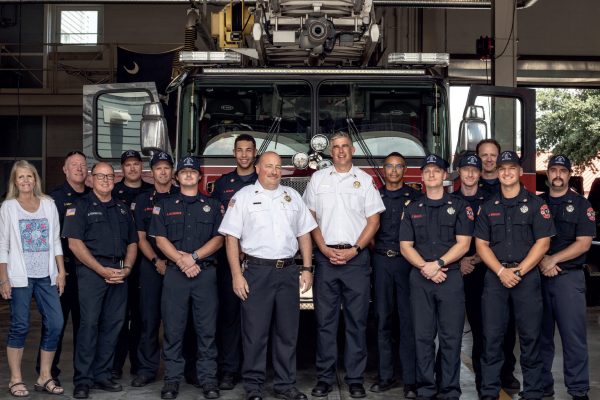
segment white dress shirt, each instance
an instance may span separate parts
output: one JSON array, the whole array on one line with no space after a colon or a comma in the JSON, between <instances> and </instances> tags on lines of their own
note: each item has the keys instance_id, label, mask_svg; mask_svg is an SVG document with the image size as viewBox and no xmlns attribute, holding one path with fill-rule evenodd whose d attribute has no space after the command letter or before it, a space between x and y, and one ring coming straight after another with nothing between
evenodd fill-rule
<instances>
[{"instance_id":1,"label":"white dress shirt","mask_svg":"<svg viewBox=\"0 0 600 400\"><path fill-rule=\"evenodd\" d=\"M291 188L281 185L274 191L265 190L258 181L253 185L249 185L239 190L230 201L227 211L219 228L219 233L233 236L239 239L242 251L246 254L255 257L269 259L281 259L294 257L298 250L298 242L297 238L314 230L317 226L316 222L297 191Z\"/></svg>"},{"instance_id":2,"label":"white dress shirt","mask_svg":"<svg viewBox=\"0 0 600 400\"><path fill-rule=\"evenodd\" d=\"M385 211L385 207L379 192L375 187L372 177L360 169L354 166L346 173L338 173L333 165L314 173L303 195L303 199L309 209L316 213L317 221L322 233L326 245L350 244L354 246L367 223L367 218L375 214Z\"/></svg>"}]
</instances>

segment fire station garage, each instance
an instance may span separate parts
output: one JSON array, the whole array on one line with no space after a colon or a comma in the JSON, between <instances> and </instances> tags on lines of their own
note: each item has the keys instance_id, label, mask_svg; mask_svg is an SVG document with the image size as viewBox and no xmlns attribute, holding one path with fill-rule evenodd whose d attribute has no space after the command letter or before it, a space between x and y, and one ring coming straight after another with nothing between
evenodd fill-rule
<instances>
[{"instance_id":1,"label":"fire station garage","mask_svg":"<svg viewBox=\"0 0 600 400\"><path fill-rule=\"evenodd\" d=\"M600 3L589 0L0 0L0 343L0 398L61 396L92 399L211 398L260 400L264 398L304 399L292 387L312 398L527 399L600 399L600 202ZM225 247L209 252L163 253L161 243L187 231L177 232L177 210L167 214L167 203L181 207L179 197L201 196L196 239L203 235L209 213L220 221L225 211L243 206L234 193L257 180L252 163L265 152L279 153L281 184L304 194L315 171L337 168L338 132L352 140L350 201L327 205L366 214L351 191L379 190L387 212L365 242L328 241L319 210L311 209L323 234L313 235L314 255L309 263L296 254L295 263L247 254L242 267L259 261L278 270L298 266L301 285L325 278L307 265L320 269L318 238L332 251L362 254L369 262L359 267L339 265L334 268L363 268L362 282L370 279L368 318L356 318L352 295L338 287L338 318L317 314L343 279L299 294L298 315L296 358L284 360L279 353L293 345L278 337L256 351L256 324L273 313L263 332L295 338L295 325L282 327L274 320L282 314L279 303L252 315L235 295ZM504 205L504 183L496 168L506 164L519 166L521 186L547 200L536 215L534 196L514 210L517 229L533 213L532 231L510 244L510 215L505 226L509 252L529 244L521 261L499 253L492 266L473 261L474 269L465 268L459 256L449 264L444 254L417 266L398 246L408 211L428 204L423 165L448 166L439 190L460 193L464 166L476 167L480 188L495 180L496 191L486 192L479 209ZM415 279L444 287L425 271L433 260L449 275L454 272L463 290L455 297L432 297L432 304L419 303L412 284ZM167 289L168 274L183 274L186 255L204 276L216 272L210 287L190 285L187 322L182 298ZM167 174L196 168L200 173L191 195L156 171L168 165ZM526 297L508 295L503 307L490 305L490 280L506 293L516 293L531 272ZM479 235L481 213L489 220L497 214L468 208L467 219L475 220L471 258L482 242L499 247ZM395 208L388 179L400 169L397 187L412 187L415 195ZM251 241L274 242L280 228L267 232L249 229L240 240L242 251ZM377 277L377 260L389 267L402 265L408 273L388 281ZM450 318L464 316L462 339L450 340L446 326ZM447 215L427 221L444 229L457 210L447 206ZM552 193L561 182L569 195L563 206ZM539 237L552 238L545 257L538 247ZM163 207L166 239L156 233ZM358 167L372 177L373 184L361 184ZM536 251L540 255L525 272L520 269ZM470 271L479 271L480 280L467 286ZM514 274L517 283L507 286L501 274ZM497 345L485 337L500 337L495 330L507 331ZM491 236L506 223L491 222ZM80 236L69 219L80 218ZM430 313L432 333L421 321ZM281 204L297 201L286 191ZM482 140L492 149L489 155L477 144ZM324 355L337 345L337 358ZM540 228L551 217L556 227ZM389 247L377 244L392 234ZM480 195L476 179L472 198ZM103 267L117 275L106 278Z\"/></svg>"}]
</instances>

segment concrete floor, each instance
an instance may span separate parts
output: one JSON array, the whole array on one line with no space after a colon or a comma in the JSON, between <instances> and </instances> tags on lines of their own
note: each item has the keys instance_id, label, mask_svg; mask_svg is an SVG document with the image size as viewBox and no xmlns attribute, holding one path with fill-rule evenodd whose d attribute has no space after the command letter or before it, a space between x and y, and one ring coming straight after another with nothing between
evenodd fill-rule
<instances>
[{"instance_id":1,"label":"concrete floor","mask_svg":"<svg viewBox=\"0 0 600 400\"><path fill-rule=\"evenodd\" d=\"M301 329L298 351L298 388L308 394L315 383L314 364L314 340L313 319L310 311L302 311L301 324L306 329ZM590 399L600 399L600 325L600 307L588 308L588 342L590 358L590 372L591 384ZM23 362L23 376L31 392L31 398L40 399L56 399L57 396L45 395L32 391L35 380L35 358L40 338L40 317L38 311L32 308L32 317L30 333L27 339ZM136 399L159 399L162 382L158 381L143 388L134 388L130 386L131 377L126 375L122 380L124 391L117 393L109 393L98 391L90 391L90 398L99 400ZM468 325L465 325L465 333L463 344L461 375L462 400L473 400L477 399L470 357L471 339ZM72 365L69 361L72 357L72 336L67 332L63 356L61 380L65 390L65 395L60 397L72 398ZM556 383L554 400L570 400L563 385L562 366L562 351L557 334L557 354L553 368ZM6 359L6 354L3 349L0 353L0 398L11 398L6 391L9 375ZM9 308L7 302L0 300L0 336L4 349L9 321ZM375 365L375 352L370 349L365 385L367 389L375 380L377 376ZM201 392L192 386L182 383L178 399L203 399ZM368 399L376 400L391 398L403 399L403 394L401 385L383 394L368 393ZM232 391L221 391L223 400L244 400L244 394L240 384ZM346 400L350 398L343 384L340 390L334 390L329 396L328 400ZM369 347L374 346L375 337L372 328L369 337ZM502 393L501 400L518 398L517 394L510 395ZM272 398L272 388L268 381L265 395ZM517 365L516 376L521 379L520 369ZM339 382L343 382L343 372L338 375Z\"/></svg>"}]
</instances>

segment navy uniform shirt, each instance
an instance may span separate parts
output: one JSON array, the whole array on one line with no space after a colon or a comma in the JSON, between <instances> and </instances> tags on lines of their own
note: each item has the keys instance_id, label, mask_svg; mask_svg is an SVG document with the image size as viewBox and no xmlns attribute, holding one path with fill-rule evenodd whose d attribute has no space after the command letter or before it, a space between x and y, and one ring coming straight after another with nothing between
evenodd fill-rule
<instances>
[{"instance_id":1,"label":"navy uniform shirt","mask_svg":"<svg viewBox=\"0 0 600 400\"><path fill-rule=\"evenodd\" d=\"M135 206L132 207L132 204L137 196L143 192L150 191L154 189L154 185L151 184L142 180L142 184L139 188L135 188L129 187L124 184L124 179L119 182L115 183L112 193L112 197L119 200L129 208L133 210Z\"/></svg>"},{"instance_id":2,"label":"navy uniform shirt","mask_svg":"<svg viewBox=\"0 0 600 400\"><path fill-rule=\"evenodd\" d=\"M578 236L588 236L592 237L596 234L595 217L594 211L588 200L571 189L565 195L558 197L551 197L546 193L541 197L547 202L553 218L557 233L552 239L548 254L551 255L563 250L574 242ZM567 269L581 266L585 262L586 256L585 253L573 259L558 264L561 269Z\"/></svg>"},{"instance_id":3,"label":"navy uniform shirt","mask_svg":"<svg viewBox=\"0 0 600 400\"><path fill-rule=\"evenodd\" d=\"M222 176L216 181L212 195L215 198L223 205L226 210L231 199L237 191L244 187L255 183L258 177L255 171L252 174L243 176L238 175L236 167L233 171Z\"/></svg>"},{"instance_id":4,"label":"navy uniform shirt","mask_svg":"<svg viewBox=\"0 0 600 400\"><path fill-rule=\"evenodd\" d=\"M109 257L124 258L129 244L138 242L138 237L130 210L123 204L114 199L104 203L100 201L92 190L66 209L62 237L82 240L94 257Z\"/></svg>"},{"instance_id":5,"label":"navy uniform shirt","mask_svg":"<svg viewBox=\"0 0 600 400\"><path fill-rule=\"evenodd\" d=\"M218 229L221 223L224 208L217 200L200 194L193 196L188 196L178 193L170 196L161 201L154 209L149 231L149 236L159 236L167 238L178 250L189 253L198 249L214 237L219 236ZM215 261L214 254L200 261Z\"/></svg>"},{"instance_id":6,"label":"navy uniform shirt","mask_svg":"<svg viewBox=\"0 0 600 400\"><path fill-rule=\"evenodd\" d=\"M149 231L152 214L155 206L156 206L164 199L171 195L179 193L179 187L171 185L169 192L163 193L157 193L156 190L149 191L139 194L132 203L133 213L137 231L147 232ZM163 253L158 248L154 237L146 235L146 238L156 253L159 259L166 259Z\"/></svg>"},{"instance_id":7,"label":"navy uniform shirt","mask_svg":"<svg viewBox=\"0 0 600 400\"><path fill-rule=\"evenodd\" d=\"M479 189L480 189L486 193L487 193L488 197L489 197L496 194L500 192L500 183L498 178L493 179L489 180L482 178L481 178L479 182Z\"/></svg>"},{"instance_id":8,"label":"navy uniform shirt","mask_svg":"<svg viewBox=\"0 0 600 400\"><path fill-rule=\"evenodd\" d=\"M387 190L385 186L379 190L386 210L381 214L380 221L380 227L375 236L375 249L379 251L384 251L388 250L399 251L399 233L402 214L407 206L416 199L422 196L422 193L404 184L400 189L392 191Z\"/></svg>"},{"instance_id":9,"label":"navy uniform shirt","mask_svg":"<svg viewBox=\"0 0 600 400\"><path fill-rule=\"evenodd\" d=\"M474 227L474 212L466 201L452 194L445 193L441 199L433 200L423 196L419 199L409 204L404 212L400 228L399 240L414 242L415 249L425 261L433 261L438 259L446 253L456 242L456 235L472 236Z\"/></svg>"},{"instance_id":10,"label":"navy uniform shirt","mask_svg":"<svg viewBox=\"0 0 600 400\"><path fill-rule=\"evenodd\" d=\"M490 195L486 192L479 188L474 196L467 196L463 194L459 188L454 194L463 199L467 202L475 214L475 219L477 219L478 211L481 205L488 199ZM476 254L475 240L473 239L471 242L469 251L464 256L472 256Z\"/></svg>"},{"instance_id":11,"label":"navy uniform shirt","mask_svg":"<svg viewBox=\"0 0 600 400\"><path fill-rule=\"evenodd\" d=\"M90 188L86 186L84 188L84 192L80 193L74 190L66 180L62 185L56 188L49 193L49 196L53 198L58 211L61 230L64 225L64 218L66 210L69 207L78 199L84 195L90 192ZM65 262L65 266L67 269L71 268L71 262L74 261L74 257L68 245L68 240L65 238L61 238L64 257Z\"/></svg>"},{"instance_id":12,"label":"navy uniform shirt","mask_svg":"<svg viewBox=\"0 0 600 400\"><path fill-rule=\"evenodd\" d=\"M541 198L527 191L522 186L519 194L511 199L504 198L501 193L495 194L481 206L477 220L475 232L475 237L489 242L492 251L500 263L520 262L525 258L537 239L555 235L555 229L548 206Z\"/></svg>"}]
</instances>

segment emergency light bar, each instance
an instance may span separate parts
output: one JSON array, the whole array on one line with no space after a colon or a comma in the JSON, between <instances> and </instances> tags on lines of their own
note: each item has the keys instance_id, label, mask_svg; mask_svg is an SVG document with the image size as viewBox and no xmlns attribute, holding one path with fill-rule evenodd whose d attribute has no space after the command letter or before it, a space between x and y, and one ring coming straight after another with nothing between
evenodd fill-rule
<instances>
[{"instance_id":1,"label":"emergency light bar","mask_svg":"<svg viewBox=\"0 0 600 400\"><path fill-rule=\"evenodd\" d=\"M237 53L226 51L217 52L201 51L184 51L180 53L180 62L190 65L217 64L237 64L241 63L241 55Z\"/></svg>"},{"instance_id":2,"label":"emergency light bar","mask_svg":"<svg viewBox=\"0 0 600 400\"><path fill-rule=\"evenodd\" d=\"M449 53L390 53L388 56L388 65L420 65L443 66L449 66Z\"/></svg>"}]
</instances>

